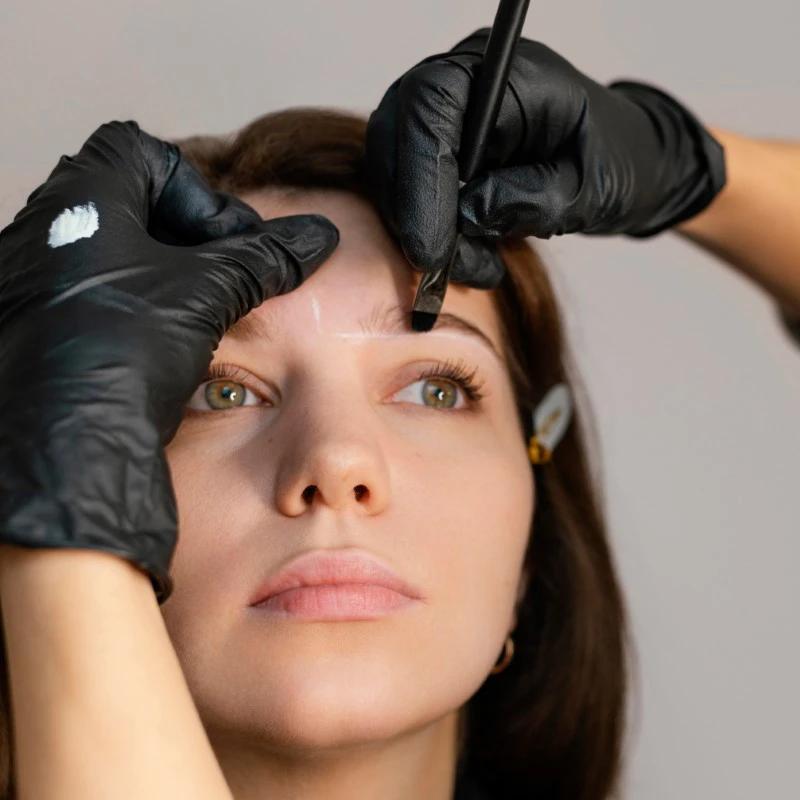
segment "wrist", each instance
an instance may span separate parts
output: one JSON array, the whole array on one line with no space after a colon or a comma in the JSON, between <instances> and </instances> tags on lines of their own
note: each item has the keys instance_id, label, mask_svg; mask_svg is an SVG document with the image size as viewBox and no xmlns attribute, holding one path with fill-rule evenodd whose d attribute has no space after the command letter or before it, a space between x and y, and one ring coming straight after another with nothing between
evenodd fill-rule
<instances>
[{"instance_id":1,"label":"wrist","mask_svg":"<svg viewBox=\"0 0 800 800\"><path fill-rule=\"evenodd\" d=\"M724 186L710 204L699 212L676 226L676 230L682 233L693 235L709 235L715 232L721 222L729 217L728 209L733 208L739 203L748 180L746 168L748 160L743 153L748 144L748 140L731 132L714 127L709 127L709 133L719 142L725 153L726 181Z\"/></svg>"},{"instance_id":2,"label":"wrist","mask_svg":"<svg viewBox=\"0 0 800 800\"><path fill-rule=\"evenodd\" d=\"M21 424L3 430L4 447L0 451L0 484L4 485L0 513L0 572L20 561L35 558L37 551L77 549L103 552L124 558L151 575L153 588L162 603L173 590L167 574L177 538L177 510L169 467L156 430L147 422L132 416L114 423L114 436L94 422L85 424L73 419L64 437L45 437L55 426L45 424L26 432ZM52 452L52 458L31 459L30 452Z\"/></svg>"},{"instance_id":3,"label":"wrist","mask_svg":"<svg viewBox=\"0 0 800 800\"><path fill-rule=\"evenodd\" d=\"M71 596L86 581L116 583L123 579L141 585L147 585L147 575L126 559L108 552L85 548L49 547L27 547L3 543L0 547L0 594L5 604L26 595L51 602L61 602L65 596Z\"/></svg>"}]
</instances>

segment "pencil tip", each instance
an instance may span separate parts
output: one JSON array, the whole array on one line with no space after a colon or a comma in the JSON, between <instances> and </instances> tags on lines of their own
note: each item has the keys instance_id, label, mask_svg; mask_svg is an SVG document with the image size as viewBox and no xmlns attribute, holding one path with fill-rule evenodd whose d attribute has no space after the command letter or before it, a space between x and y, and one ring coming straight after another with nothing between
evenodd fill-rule
<instances>
[{"instance_id":1,"label":"pencil tip","mask_svg":"<svg viewBox=\"0 0 800 800\"><path fill-rule=\"evenodd\" d=\"M435 323L437 318L437 314L421 311L413 310L412 313L411 324L414 331L421 332L426 332L431 330Z\"/></svg>"}]
</instances>

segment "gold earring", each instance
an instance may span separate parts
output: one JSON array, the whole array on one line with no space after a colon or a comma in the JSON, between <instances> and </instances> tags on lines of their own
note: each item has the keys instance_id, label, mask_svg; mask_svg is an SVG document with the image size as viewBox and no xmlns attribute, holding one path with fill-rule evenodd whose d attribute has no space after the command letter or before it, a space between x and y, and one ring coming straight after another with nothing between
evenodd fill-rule
<instances>
[{"instance_id":1,"label":"gold earring","mask_svg":"<svg viewBox=\"0 0 800 800\"><path fill-rule=\"evenodd\" d=\"M510 634L506 639L504 646L504 651L502 659L499 663L494 666L490 673L491 674L495 674L503 671L508 665L512 659L514 654L514 641Z\"/></svg>"},{"instance_id":2,"label":"gold earring","mask_svg":"<svg viewBox=\"0 0 800 800\"><path fill-rule=\"evenodd\" d=\"M542 464L546 463L551 459L552 451L538 441L537 437L534 433L530 438L528 446L528 452L530 460L534 464Z\"/></svg>"}]
</instances>

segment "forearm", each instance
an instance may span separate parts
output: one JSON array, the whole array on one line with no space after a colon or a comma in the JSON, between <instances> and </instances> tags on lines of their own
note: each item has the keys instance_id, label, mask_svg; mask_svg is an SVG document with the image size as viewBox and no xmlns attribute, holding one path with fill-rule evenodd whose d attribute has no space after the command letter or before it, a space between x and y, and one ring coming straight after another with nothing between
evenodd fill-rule
<instances>
[{"instance_id":1,"label":"forearm","mask_svg":"<svg viewBox=\"0 0 800 800\"><path fill-rule=\"evenodd\" d=\"M232 796L206 736L147 576L127 561L111 554L88 550L34 549L0 546L0 597L9 671L19 800L132 800L187 797L209 800L230 800Z\"/></svg>"},{"instance_id":2,"label":"forearm","mask_svg":"<svg viewBox=\"0 0 800 800\"><path fill-rule=\"evenodd\" d=\"M674 230L722 258L762 287L785 309L800 315L800 142L751 138L714 128L708 128L725 149L727 180L726 185L711 204L701 213L677 226Z\"/></svg>"}]
</instances>

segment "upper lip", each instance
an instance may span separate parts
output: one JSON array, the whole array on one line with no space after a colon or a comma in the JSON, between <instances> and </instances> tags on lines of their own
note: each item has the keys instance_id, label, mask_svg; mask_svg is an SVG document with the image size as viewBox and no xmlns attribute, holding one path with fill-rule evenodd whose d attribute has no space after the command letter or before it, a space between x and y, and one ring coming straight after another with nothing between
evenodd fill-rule
<instances>
[{"instance_id":1,"label":"upper lip","mask_svg":"<svg viewBox=\"0 0 800 800\"><path fill-rule=\"evenodd\" d=\"M421 599L422 595L417 588L405 581L390 567L377 557L358 549L328 549L307 552L291 560L277 572L269 576L258 588L250 604L255 605L278 593L291 589L307 586L353 584L365 584L380 585L415 599Z\"/></svg>"}]
</instances>

